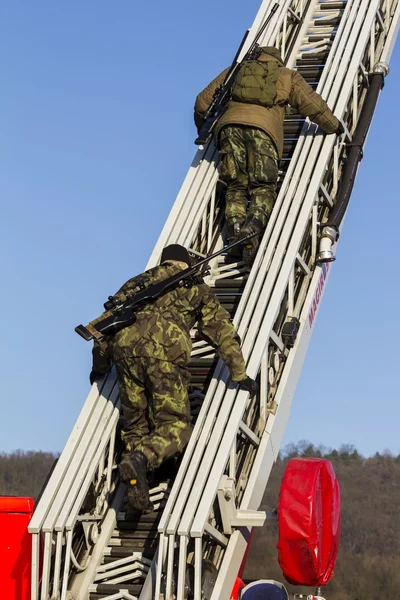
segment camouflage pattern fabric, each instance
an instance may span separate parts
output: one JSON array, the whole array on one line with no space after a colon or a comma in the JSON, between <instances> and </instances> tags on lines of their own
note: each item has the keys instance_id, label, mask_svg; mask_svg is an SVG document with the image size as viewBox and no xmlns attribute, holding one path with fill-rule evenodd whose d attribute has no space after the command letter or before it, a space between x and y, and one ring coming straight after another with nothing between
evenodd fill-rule
<instances>
[{"instance_id":1,"label":"camouflage pattern fabric","mask_svg":"<svg viewBox=\"0 0 400 600\"><path fill-rule=\"evenodd\" d=\"M230 368L232 381L241 381L246 377L245 364L240 347L240 340L227 312L221 305L213 291L204 282L188 287L180 287L162 296L137 313L135 322L107 340L95 341L93 349L93 371L100 373L108 372L113 362L116 366L123 412L127 424L123 434L127 449L140 450L147 457L151 468L158 466L162 460L183 450L190 436L189 412L187 390L190 375L186 368L189 362L192 346L190 332L197 321L199 334L217 349L220 356ZM163 280L186 268L187 264L174 261L168 261L128 281L117 294L125 294L132 290Z\"/></svg>"},{"instance_id":2,"label":"camouflage pattern fabric","mask_svg":"<svg viewBox=\"0 0 400 600\"><path fill-rule=\"evenodd\" d=\"M147 457L149 470L157 468L164 460L182 452L189 440L191 434L190 411L187 388L190 376L189 372L184 368L170 362L158 360L153 358L138 357L117 361L116 365L122 409L125 421L125 426L122 432L122 438L128 452L136 450L141 452Z\"/></svg>"},{"instance_id":3,"label":"camouflage pattern fabric","mask_svg":"<svg viewBox=\"0 0 400 600\"><path fill-rule=\"evenodd\" d=\"M276 199L276 184L278 176L278 156L276 148L270 136L260 129L237 125L223 127L219 136L220 168L220 178L227 184L226 197L226 216L228 221L232 223L245 221L247 213L260 219L265 229Z\"/></svg>"},{"instance_id":4,"label":"camouflage pattern fabric","mask_svg":"<svg viewBox=\"0 0 400 600\"><path fill-rule=\"evenodd\" d=\"M137 313L135 324L125 328L109 339L108 344L95 342L93 349L93 371L107 373L112 363L125 358L137 357L152 358L185 367L190 362L191 345L190 331L197 321L200 335L216 348L220 356L230 368L232 381L238 381L246 377L244 360L240 348L240 341L230 319L229 313L222 307L213 291L204 282L187 288L182 286L160 297ZM182 262L168 261L125 283L117 294L125 294L140 284L155 283L173 275L187 266Z\"/></svg>"}]
</instances>

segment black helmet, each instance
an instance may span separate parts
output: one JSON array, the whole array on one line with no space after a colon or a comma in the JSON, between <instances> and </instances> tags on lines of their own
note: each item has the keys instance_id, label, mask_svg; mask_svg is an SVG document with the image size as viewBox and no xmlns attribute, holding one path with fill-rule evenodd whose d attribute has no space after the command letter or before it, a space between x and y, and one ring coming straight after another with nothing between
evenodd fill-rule
<instances>
[{"instance_id":1,"label":"black helmet","mask_svg":"<svg viewBox=\"0 0 400 600\"><path fill-rule=\"evenodd\" d=\"M163 249L161 256L160 263L161 264L164 262L171 260L183 262L190 266L191 264L189 254L186 248L178 244L171 244Z\"/></svg>"}]
</instances>

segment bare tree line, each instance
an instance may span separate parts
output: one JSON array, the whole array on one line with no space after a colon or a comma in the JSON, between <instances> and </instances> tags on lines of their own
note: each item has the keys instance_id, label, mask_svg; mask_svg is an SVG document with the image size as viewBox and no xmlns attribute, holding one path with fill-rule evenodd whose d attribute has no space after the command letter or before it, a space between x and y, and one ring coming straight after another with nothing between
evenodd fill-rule
<instances>
[{"instance_id":1,"label":"bare tree line","mask_svg":"<svg viewBox=\"0 0 400 600\"><path fill-rule=\"evenodd\" d=\"M268 487L261 507L269 511L277 506L280 484L288 460L293 457L306 456L319 456L328 458L332 463L340 483L342 515L342 539L334 578L323 592L328 600L377 600L381 598L396 598L400 587L400 514L398 508L400 501L400 457L387 452L366 458L360 455L352 445L346 445L335 451L306 441L302 441L285 447L273 469ZM0 495L14 495L38 497L57 455L49 452L29 452L18 451L8 454L0 452ZM277 558L277 524L269 520L264 527L255 531L244 577L253 580L261 578L283 580ZM291 592L311 593L309 589L287 586Z\"/></svg>"}]
</instances>

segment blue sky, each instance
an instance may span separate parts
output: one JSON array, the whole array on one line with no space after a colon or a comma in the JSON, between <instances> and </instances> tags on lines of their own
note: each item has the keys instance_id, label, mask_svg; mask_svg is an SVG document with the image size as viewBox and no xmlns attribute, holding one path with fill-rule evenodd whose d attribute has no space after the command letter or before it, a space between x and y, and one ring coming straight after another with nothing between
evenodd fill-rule
<instances>
[{"instance_id":1,"label":"blue sky","mask_svg":"<svg viewBox=\"0 0 400 600\"><path fill-rule=\"evenodd\" d=\"M131 276L143 270L195 152L192 109L195 96L210 79L230 62L245 29L252 24L260 0L203 0L201 6L182 0L147 2L89 0L64 3L16 1L1 7L0 37L2 84L0 187L2 202L2 295L0 300L2 341L0 346L2 417L0 421L0 452L21 449L61 450L89 390L90 347L74 333L74 326L97 315L105 298ZM399 375L400 369L398 301L398 231L400 220L397 174L399 167L397 141L400 137L398 102L400 91L400 45L392 55L391 70L372 126L341 241L294 402L285 443L306 439L333 447L352 442L364 455L387 449L399 454Z\"/></svg>"}]
</instances>

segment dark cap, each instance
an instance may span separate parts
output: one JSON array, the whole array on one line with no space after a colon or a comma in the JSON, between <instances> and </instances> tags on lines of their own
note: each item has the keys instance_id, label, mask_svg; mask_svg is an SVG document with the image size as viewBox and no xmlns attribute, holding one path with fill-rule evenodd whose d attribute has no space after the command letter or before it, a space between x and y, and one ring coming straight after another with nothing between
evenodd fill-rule
<instances>
[{"instance_id":1,"label":"dark cap","mask_svg":"<svg viewBox=\"0 0 400 600\"><path fill-rule=\"evenodd\" d=\"M186 263L189 267L191 264L189 254L186 248L178 244L173 244L164 248L161 255L160 264L169 260L179 261Z\"/></svg>"}]
</instances>

